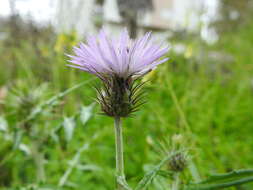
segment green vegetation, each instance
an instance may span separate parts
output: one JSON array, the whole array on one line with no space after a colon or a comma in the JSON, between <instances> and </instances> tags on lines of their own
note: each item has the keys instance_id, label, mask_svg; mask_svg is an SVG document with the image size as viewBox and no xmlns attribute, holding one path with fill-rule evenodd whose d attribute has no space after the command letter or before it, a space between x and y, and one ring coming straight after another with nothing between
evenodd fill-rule
<instances>
[{"instance_id":1,"label":"green vegetation","mask_svg":"<svg viewBox=\"0 0 253 190\"><path fill-rule=\"evenodd\" d=\"M113 120L101 115L98 106L93 103L95 94L92 85L97 84L98 80L85 73L66 67L67 59L64 53L71 52L71 46L78 42L75 34L54 36L46 30L38 34L21 34L22 38L13 36L0 42L0 166L0 189L35 189L40 186L44 189L78 189L97 190L114 189L115 185L114 135ZM253 22L233 32L228 32L220 36L220 42L210 47L206 45L197 38L192 38L181 41L186 45L187 49L185 53L179 55L172 51L168 54L170 61L149 74L144 80L150 80L145 87L148 101L134 117L124 120L125 165L127 178L130 185L136 186L139 180L176 147L188 150L191 160L183 174L184 179L183 183L200 179L204 180L210 173L222 173L242 168L252 168L253 126L253 56L252 52L253 36ZM161 190L168 188L171 181L168 174L154 179L149 189ZM250 190L253 186L251 183L230 189ZM169 172L169 164L162 167L164 172ZM174 39L172 46L180 41Z\"/></svg>"}]
</instances>

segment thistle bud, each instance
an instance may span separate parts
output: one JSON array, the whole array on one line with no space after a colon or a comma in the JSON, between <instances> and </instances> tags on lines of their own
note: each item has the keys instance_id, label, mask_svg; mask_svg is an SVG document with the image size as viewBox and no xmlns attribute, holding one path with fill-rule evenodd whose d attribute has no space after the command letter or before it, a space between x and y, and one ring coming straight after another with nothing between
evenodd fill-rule
<instances>
[{"instance_id":1,"label":"thistle bud","mask_svg":"<svg viewBox=\"0 0 253 190\"><path fill-rule=\"evenodd\" d=\"M178 153L176 154L175 154L169 162L169 169L175 172L181 172L186 168L187 164L187 158L186 154L182 153Z\"/></svg>"}]
</instances>

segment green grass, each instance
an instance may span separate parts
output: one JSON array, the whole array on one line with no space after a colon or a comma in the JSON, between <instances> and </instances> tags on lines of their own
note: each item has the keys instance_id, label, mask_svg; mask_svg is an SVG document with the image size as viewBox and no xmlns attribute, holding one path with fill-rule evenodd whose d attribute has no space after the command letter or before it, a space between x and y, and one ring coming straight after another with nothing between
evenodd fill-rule
<instances>
[{"instance_id":1,"label":"green grass","mask_svg":"<svg viewBox=\"0 0 253 190\"><path fill-rule=\"evenodd\" d=\"M217 45L210 47L196 43L195 39L188 40L187 44L194 47L193 56L186 58L182 55L177 55L172 52L167 55L171 58L169 62L159 66L157 70L148 76L150 80L145 87L148 101L134 117L124 120L125 165L127 181L133 186L143 177L144 173L158 163L165 156L165 152L171 151L174 143L172 137L176 134L182 135L179 146L188 149L202 179L211 173L226 172L235 169L252 167L253 125L252 121L253 105L253 87L252 82L253 60L252 47L253 25L249 25L237 32L226 34ZM95 190L114 189L115 185L114 137L113 120L100 114L97 104L92 111L92 116L84 126L81 121L81 116L90 112L80 112L82 106L91 104L95 95L91 85L99 82L95 79L72 92L45 110L35 119L24 125L20 122L39 104L44 102L60 92L69 88L79 83L91 79L90 75L66 67L66 58L63 54L70 50L71 42L62 42L63 49L56 51L54 47L59 41L40 39L37 51L29 40L22 40L18 48L0 43L0 86L8 88L7 96L1 101L0 108L1 117L8 122L8 131L0 133L0 189L23 187L36 183L36 167L31 155L27 154L14 145L21 143L29 148L36 143L40 144L39 150L45 154L46 161L45 166L47 186L56 187L64 173L71 167L70 162L84 144L89 144L88 148L81 152L77 167L73 167L63 189L79 189ZM63 125L65 117L73 117L75 127L72 139L67 141ZM214 50L234 56L231 61L209 59L207 53ZM149 189L161 189L161 184L168 188L169 179L157 178ZM30 102L18 101L14 95L16 91L21 92ZM184 181L193 180L191 170L185 170L184 175ZM251 183L237 189L249 190L253 187ZM35 89L40 92L38 96L32 99ZM37 88L44 83L48 84L41 89ZM22 135L20 143L18 137L22 131ZM202 59L198 58L202 52ZM64 36L68 39L72 36Z\"/></svg>"}]
</instances>

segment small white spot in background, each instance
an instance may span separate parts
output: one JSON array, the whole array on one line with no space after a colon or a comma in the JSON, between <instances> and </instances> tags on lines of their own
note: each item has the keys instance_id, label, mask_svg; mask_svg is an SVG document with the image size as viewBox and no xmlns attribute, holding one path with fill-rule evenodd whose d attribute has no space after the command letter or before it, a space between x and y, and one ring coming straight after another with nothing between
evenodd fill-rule
<instances>
[{"instance_id":1,"label":"small white spot in background","mask_svg":"<svg viewBox=\"0 0 253 190\"><path fill-rule=\"evenodd\" d=\"M240 17L240 13L238 11L234 10L233 10L229 12L229 18L232 20L236 20Z\"/></svg>"},{"instance_id":2,"label":"small white spot in background","mask_svg":"<svg viewBox=\"0 0 253 190\"><path fill-rule=\"evenodd\" d=\"M173 51L178 54L183 54L186 50L186 46L183 44L178 43L178 44L173 45L172 48Z\"/></svg>"}]
</instances>

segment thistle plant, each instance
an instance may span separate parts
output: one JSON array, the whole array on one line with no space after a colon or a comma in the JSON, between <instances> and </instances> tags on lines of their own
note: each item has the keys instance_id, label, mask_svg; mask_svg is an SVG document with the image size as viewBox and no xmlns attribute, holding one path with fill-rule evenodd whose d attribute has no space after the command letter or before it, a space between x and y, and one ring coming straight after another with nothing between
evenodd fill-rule
<instances>
[{"instance_id":1,"label":"thistle plant","mask_svg":"<svg viewBox=\"0 0 253 190\"><path fill-rule=\"evenodd\" d=\"M123 148L123 140L121 119L129 116L134 112L138 110L139 106L143 104L141 93L141 88L144 84L135 82L160 64L165 62L168 58L161 59L168 51L168 47L163 47L155 43L151 36L151 32L146 33L144 36L135 40L130 39L127 29L122 31L118 39L110 38L103 29L102 29L97 36L91 36L87 38L87 44L81 43L76 47L73 48L75 55L68 55L70 64L68 66L73 67L97 76L102 82L102 88L96 88L97 94L97 100L101 106L101 109L105 115L115 118L115 134L116 156L116 172L118 189L129 189L125 179L124 169Z\"/></svg>"}]
</instances>

